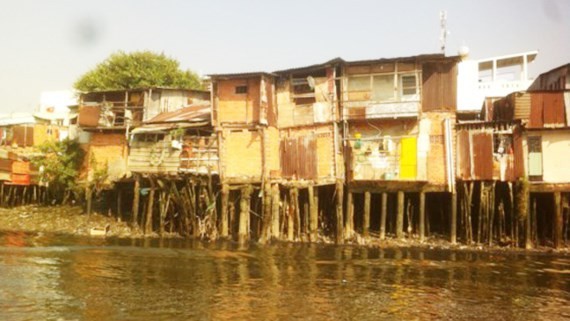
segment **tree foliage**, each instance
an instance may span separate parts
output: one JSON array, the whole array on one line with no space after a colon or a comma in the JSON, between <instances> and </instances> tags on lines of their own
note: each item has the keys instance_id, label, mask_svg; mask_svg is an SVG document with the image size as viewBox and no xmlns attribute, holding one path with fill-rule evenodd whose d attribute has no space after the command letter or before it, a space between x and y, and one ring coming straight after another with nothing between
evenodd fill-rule
<instances>
[{"instance_id":1,"label":"tree foliage","mask_svg":"<svg viewBox=\"0 0 570 321\"><path fill-rule=\"evenodd\" d=\"M148 51L141 51L129 53L120 51L110 55L107 59L100 63L93 69L81 76L74 84L74 88L80 91L98 91L156 87L164 87L186 89L199 89L201 85L199 77L193 72L189 70L181 70L179 62L177 60L167 57L163 53L159 54Z\"/></svg>"},{"instance_id":2,"label":"tree foliage","mask_svg":"<svg viewBox=\"0 0 570 321\"><path fill-rule=\"evenodd\" d=\"M84 159L85 153L77 141L66 139L67 140L54 142L48 141L38 147L38 150L41 156L36 157L32 159L32 163L38 168L40 168L40 179L44 182L48 183L48 187L55 199L59 199L63 198L63 202L69 198L71 192L77 191L79 187L78 182L78 175Z\"/></svg>"}]
</instances>

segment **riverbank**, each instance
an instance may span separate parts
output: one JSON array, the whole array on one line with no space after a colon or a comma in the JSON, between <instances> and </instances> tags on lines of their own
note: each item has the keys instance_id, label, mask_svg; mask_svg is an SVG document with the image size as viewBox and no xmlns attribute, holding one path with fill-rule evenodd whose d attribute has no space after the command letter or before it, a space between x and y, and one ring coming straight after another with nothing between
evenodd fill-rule
<instances>
[{"instance_id":1,"label":"riverbank","mask_svg":"<svg viewBox=\"0 0 570 321\"><path fill-rule=\"evenodd\" d=\"M141 229L137 227L133 228L126 222L118 220L114 217L96 213L87 216L79 206L38 206L30 205L11 208L0 208L0 230L33 233L49 233L99 237L103 234L108 237L130 238L159 237L156 233L145 235ZM425 242L420 242L418 238L413 237L400 240L391 237L381 240L377 237L364 238L356 233L351 239L346 241L346 245L371 247L376 248L405 248L409 247L431 249L488 252L501 252L556 253L570 255L570 248L554 249L550 247L538 247L530 250L522 248L503 246L491 246L480 244L467 245L463 244L452 244L442 236L434 235L426 238ZM323 244L334 244L334 239L320 235L317 242ZM182 237L176 233L162 236L164 237Z\"/></svg>"},{"instance_id":2,"label":"riverbank","mask_svg":"<svg viewBox=\"0 0 570 321\"><path fill-rule=\"evenodd\" d=\"M96 213L89 215L84 214L82 209L77 206L41 206L30 205L11 208L0 208L0 230L15 231L38 233L54 233L86 236L106 234L106 236L125 237L138 237L142 236L142 232L137 228L133 229L125 222L120 222L115 218Z\"/></svg>"}]
</instances>

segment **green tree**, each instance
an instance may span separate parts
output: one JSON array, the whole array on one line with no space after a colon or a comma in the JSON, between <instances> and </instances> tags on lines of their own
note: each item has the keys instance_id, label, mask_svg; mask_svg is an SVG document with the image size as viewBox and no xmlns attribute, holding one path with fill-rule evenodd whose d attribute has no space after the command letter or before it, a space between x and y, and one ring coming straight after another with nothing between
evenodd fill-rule
<instances>
[{"instance_id":1,"label":"green tree","mask_svg":"<svg viewBox=\"0 0 570 321\"><path fill-rule=\"evenodd\" d=\"M34 165L40 169L40 179L47 184L53 200L64 203L71 199L72 193L76 193L81 190L78 181L79 171L82 165L85 153L77 141L66 139L67 140L54 142L48 141L38 147L38 151L41 156L36 157L31 160Z\"/></svg>"},{"instance_id":2,"label":"green tree","mask_svg":"<svg viewBox=\"0 0 570 321\"><path fill-rule=\"evenodd\" d=\"M187 89L198 89L202 86L199 77L193 72L189 70L181 70L179 62L177 60L167 57L163 53L159 54L148 51L140 51L129 53L120 51L110 55L107 59L100 63L93 69L81 76L74 84L75 89L86 92L91 91L119 90L139 88L158 87L163 87Z\"/></svg>"}]
</instances>

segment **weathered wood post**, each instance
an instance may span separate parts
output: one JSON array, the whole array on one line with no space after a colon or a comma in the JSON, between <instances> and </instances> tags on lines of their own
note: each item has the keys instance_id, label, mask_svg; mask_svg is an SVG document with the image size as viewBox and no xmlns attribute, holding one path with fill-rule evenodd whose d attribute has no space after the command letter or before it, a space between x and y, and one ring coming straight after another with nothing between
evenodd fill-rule
<instances>
[{"instance_id":1,"label":"weathered wood post","mask_svg":"<svg viewBox=\"0 0 570 321\"><path fill-rule=\"evenodd\" d=\"M267 241L271 238L271 234L272 214L272 209L271 205L272 201L271 194L271 185L267 180L263 185L263 201L262 205L263 209L262 229L259 241L263 243Z\"/></svg>"},{"instance_id":2,"label":"weathered wood post","mask_svg":"<svg viewBox=\"0 0 570 321\"><path fill-rule=\"evenodd\" d=\"M420 242L424 242L425 238L425 193L426 192L422 191L419 194L419 238Z\"/></svg>"},{"instance_id":3,"label":"weathered wood post","mask_svg":"<svg viewBox=\"0 0 570 321\"><path fill-rule=\"evenodd\" d=\"M318 192L316 194L313 185L309 185L308 189L309 209L310 214L309 225L310 241L314 242L317 240L318 218L318 196L316 196ZM318 191L318 186L317 189Z\"/></svg>"},{"instance_id":4,"label":"weathered wood post","mask_svg":"<svg viewBox=\"0 0 570 321\"><path fill-rule=\"evenodd\" d=\"M336 243L339 244L343 242L344 235L343 226L343 206L344 190L344 186L342 180L337 180L336 183Z\"/></svg>"},{"instance_id":5,"label":"weathered wood post","mask_svg":"<svg viewBox=\"0 0 570 321\"><path fill-rule=\"evenodd\" d=\"M222 185L221 196L221 220L220 233L221 237L225 238L228 237L228 214L229 208L228 210L229 194L229 186L228 184L224 184Z\"/></svg>"},{"instance_id":6,"label":"weathered wood post","mask_svg":"<svg viewBox=\"0 0 570 321\"><path fill-rule=\"evenodd\" d=\"M388 196L386 192L382 192L381 204L381 208L380 229L380 239L383 240L385 239L386 231L386 225Z\"/></svg>"},{"instance_id":7,"label":"weathered wood post","mask_svg":"<svg viewBox=\"0 0 570 321\"><path fill-rule=\"evenodd\" d=\"M526 205L524 209L525 211L526 212L522 213L526 217L525 224L525 248L528 249L532 249L533 247L532 234L532 221L530 213L530 194L527 189L523 193L522 199L519 201L523 201L527 204Z\"/></svg>"},{"instance_id":8,"label":"weathered wood post","mask_svg":"<svg viewBox=\"0 0 570 321\"><path fill-rule=\"evenodd\" d=\"M140 204L140 179L137 174L135 176L134 189L133 193L133 197L132 218L132 224L134 227L138 226L139 202Z\"/></svg>"},{"instance_id":9,"label":"weathered wood post","mask_svg":"<svg viewBox=\"0 0 570 321\"><path fill-rule=\"evenodd\" d=\"M451 244L456 244L457 240L457 194L454 189L451 193L451 205L450 203L451 209L451 236L450 238Z\"/></svg>"},{"instance_id":10,"label":"weathered wood post","mask_svg":"<svg viewBox=\"0 0 570 321\"><path fill-rule=\"evenodd\" d=\"M345 239L351 238L353 236L354 232L354 206L353 195L352 191L348 190L347 193L347 199L346 210L347 212L345 226Z\"/></svg>"},{"instance_id":11,"label":"weathered wood post","mask_svg":"<svg viewBox=\"0 0 570 321\"><path fill-rule=\"evenodd\" d=\"M149 181L151 186L149 194L147 210L146 219L144 230L144 234L147 235L151 233L152 233L152 219L154 203L155 189L155 184L152 177L149 177Z\"/></svg>"},{"instance_id":12,"label":"weathered wood post","mask_svg":"<svg viewBox=\"0 0 570 321\"><path fill-rule=\"evenodd\" d=\"M251 195L253 187L250 185L241 188L240 211L238 237L239 243L245 242L249 237L249 222Z\"/></svg>"},{"instance_id":13,"label":"weathered wood post","mask_svg":"<svg viewBox=\"0 0 570 321\"><path fill-rule=\"evenodd\" d=\"M404 237L403 225L404 221L404 192L402 191L398 191L397 196L397 212L396 231L396 235L397 239L403 239Z\"/></svg>"},{"instance_id":14,"label":"weathered wood post","mask_svg":"<svg viewBox=\"0 0 570 321\"><path fill-rule=\"evenodd\" d=\"M555 191L553 197L554 195L554 218L553 222L554 234L554 247L559 248L563 245L563 217L562 213L561 192L559 191Z\"/></svg>"},{"instance_id":15,"label":"weathered wood post","mask_svg":"<svg viewBox=\"0 0 570 321\"><path fill-rule=\"evenodd\" d=\"M87 215L90 215L92 211L92 188L91 186L87 186L86 189L87 208Z\"/></svg>"},{"instance_id":16,"label":"weathered wood post","mask_svg":"<svg viewBox=\"0 0 570 321\"><path fill-rule=\"evenodd\" d=\"M287 240L289 241L293 241L294 239L294 218L296 210L295 209L295 200L294 202L295 195L292 187L289 190L289 196L287 199Z\"/></svg>"},{"instance_id":17,"label":"weathered wood post","mask_svg":"<svg viewBox=\"0 0 570 321\"><path fill-rule=\"evenodd\" d=\"M272 224L271 233L272 237L277 239L280 238L280 227L279 225L280 221L279 217L280 209L280 195L279 186L278 184L274 184L273 183L271 192L272 194Z\"/></svg>"},{"instance_id":18,"label":"weathered wood post","mask_svg":"<svg viewBox=\"0 0 570 321\"><path fill-rule=\"evenodd\" d=\"M363 236L367 238L368 236L369 238L370 218L371 196L371 193L367 190L364 194L364 207L363 228Z\"/></svg>"}]
</instances>

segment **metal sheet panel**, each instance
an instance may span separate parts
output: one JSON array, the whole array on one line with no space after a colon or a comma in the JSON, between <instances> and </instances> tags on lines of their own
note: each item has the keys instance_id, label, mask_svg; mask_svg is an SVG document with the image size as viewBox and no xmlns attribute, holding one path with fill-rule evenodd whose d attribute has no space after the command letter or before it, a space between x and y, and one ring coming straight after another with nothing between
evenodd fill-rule
<instances>
[{"instance_id":1,"label":"metal sheet panel","mask_svg":"<svg viewBox=\"0 0 570 321\"><path fill-rule=\"evenodd\" d=\"M93 106L85 107L85 106L80 108L78 118L78 125L81 127L97 127L99 123L100 115L100 106Z\"/></svg>"},{"instance_id":2,"label":"metal sheet panel","mask_svg":"<svg viewBox=\"0 0 570 321\"><path fill-rule=\"evenodd\" d=\"M555 93L537 93L543 96L542 100L543 104L543 113L544 127L565 127L565 120L564 99L562 91Z\"/></svg>"},{"instance_id":3,"label":"metal sheet panel","mask_svg":"<svg viewBox=\"0 0 570 321\"><path fill-rule=\"evenodd\" d=\"M448 62L446 63L439 62L435 63L424 63L422 73L423 82L422 91L422 111L443 110L456 110L457 84L456 86L457 72L456 62Z\"/></svg>"},{"instance_id":4,"label":"metal sheet panel","mask_svg":"<svg viewBox=\"0 0 570 321\"><path fill-rule=\"evenodd\" d=\"M471 137L472 141L473 159L473 175L475 179L486 180L493 180L493 136L491 131L487 131L485 132L473 133Z\"/></svg>"},{"instance_id":5,"label":"metal sheet panel","mask_svg":"<svg viewBox=\"0 0 570 321\"><path fill-rule=\"evenodd\" d=\"M457 133L457 166L458 170L457 174L458 178L465 180L471 179L471 157L470 153L469 132L466 130L459 130Z\"/></svg>"},{"instance_id":6,"label":"metal sheet panel","mask_svg":"<svg viewBox=\"0 0 570 321\"><path fill-rule=\"evenodd\" d=\"M539 93L531 93L531 104L530 117L529 122L527 128L543 128L543 96Z\"/></svg>"}]
</instances>

